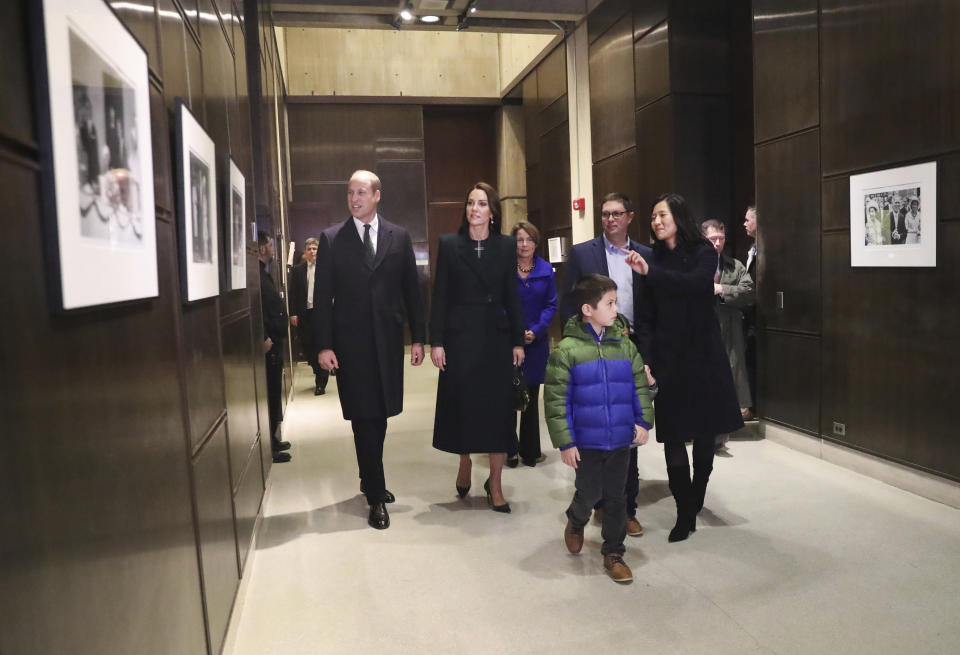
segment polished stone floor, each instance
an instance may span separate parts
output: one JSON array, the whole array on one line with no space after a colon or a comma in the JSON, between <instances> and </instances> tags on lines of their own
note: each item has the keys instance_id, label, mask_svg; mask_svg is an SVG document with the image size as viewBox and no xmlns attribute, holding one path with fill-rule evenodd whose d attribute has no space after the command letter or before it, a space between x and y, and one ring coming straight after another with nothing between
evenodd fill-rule
<instances>
[{"instance_id":1,"label":"polished stone floor","mask_svg":"<svg viewBox=\"0 0 960 655\"><path fill-rule=\"evenodd\" d=\"M762 439L731 441L726 457L718 458L697 532L680 544L666 542L675 517L660 446L652 442L640 449L640 518L645 534L628 540L625 559L634 571L634 583L620 586L606 577L601 563L599 525L588 526L583 555L568 555L561 538L574 477L542 434L547 460L536 467L504 471L504 488L514 512L507 516L489 511L481 486L488 471L483 456L474 457L473 490L464 501L455 496L456 457L430 448L437 374L428 361L422 368L407 367L405 413L389 421L385 458L388 486L396 495L390 530L376 531L367 527L349 424L341 419L334 377L325 396L313 397L309 369L300 366L284 427L294 461L273 467L261 526L234 613L225 651L234 655L471 653L824 653L960 653L960 511Z\"/></svg>"}]
</instances>

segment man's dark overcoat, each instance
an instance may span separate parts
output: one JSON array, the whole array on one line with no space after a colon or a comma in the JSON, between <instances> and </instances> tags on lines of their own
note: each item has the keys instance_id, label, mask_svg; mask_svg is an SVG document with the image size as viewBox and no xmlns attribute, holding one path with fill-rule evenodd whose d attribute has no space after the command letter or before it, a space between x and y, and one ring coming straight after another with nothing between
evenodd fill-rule
<instances>
[{"instance_id":1,"label":"man's dark overcoat","mask_svg":"<svg viewBox=\"0 0 960 655\"><path fill-rule=\"evenodd\" d=\"M352 218L323 232L320 239L316 285L320 286L320 315L316 328L318 350L333 349L338 360L337 383L343 416L345 420L386 418L402 412L404 354L403 325L406 318L413 343L423 343L425 330L422 301L415 258L409 233L401 227L388 222L381 216L379 220L376 255L372 265L366 261L363 244Z\"/></svg>"}]
</instances>

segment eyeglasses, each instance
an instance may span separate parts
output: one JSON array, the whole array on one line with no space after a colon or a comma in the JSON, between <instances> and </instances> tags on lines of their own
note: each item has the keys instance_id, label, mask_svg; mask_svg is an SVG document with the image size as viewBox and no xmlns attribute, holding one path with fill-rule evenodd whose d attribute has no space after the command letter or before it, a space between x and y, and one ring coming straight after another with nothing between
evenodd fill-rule
<instances>
[{"instance_id":1,"label":"eyeglasses","mask_svg":"<svg viewBox=\"0 0 960 655\"><path fill-rule=\"evenodd\" d=\"M626 215L627 211L616 211L612 212L604 211L600 213L602 219L607 219L612 218L619 219Z\"/></svg>"}]
</instances>

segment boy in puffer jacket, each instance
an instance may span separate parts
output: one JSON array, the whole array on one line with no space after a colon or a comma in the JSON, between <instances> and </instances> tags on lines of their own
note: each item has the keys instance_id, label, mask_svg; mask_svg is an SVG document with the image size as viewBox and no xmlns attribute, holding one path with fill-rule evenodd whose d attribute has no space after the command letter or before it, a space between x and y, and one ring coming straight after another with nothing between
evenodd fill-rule
<instances>
[{"instance_id":1,"label":"boy in puffer jacket","mask_svg":"<svg viewBox=\"0 0 960 655\"><path fill-rule=\"evenodd\" d=\"M654 421L654 412L643 362L635 346L624 334L625 318L618 318L616 283L606 276L594 274L581 278L572 291L581 313L569 319L563 330L563 338L550 355L546 373L544 400L546 421L553 445L561 450L562 461L576 470L575 494L566 512L568 521L563 535L569 552L576 554L582 549L584 530L596 502L603 498L605 510L602 526L604 568L615 582L630 582L633 575L621 556L625 553L626 513L624 490L629 465L629 449L632 443L645 444Z\"/></svg>"}]
</instances>

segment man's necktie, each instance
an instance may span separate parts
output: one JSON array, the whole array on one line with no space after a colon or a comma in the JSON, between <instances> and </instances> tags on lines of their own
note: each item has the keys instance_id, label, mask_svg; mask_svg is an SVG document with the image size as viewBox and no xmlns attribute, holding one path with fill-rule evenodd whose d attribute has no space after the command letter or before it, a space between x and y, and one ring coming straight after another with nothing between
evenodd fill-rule
<instances>
[{"instance_id":1,"label":"man's necktie","mask_svg":"<svg viewBox=\"0 0 960 655\"><path fill-rule=\"evenodd\" d=\"M363 242L366 255L366 259L368 264L372 265L375 258L375 252L370 234L370 224L366 224L364 227L364 231Z\"/></svg>"}]
</instances>

